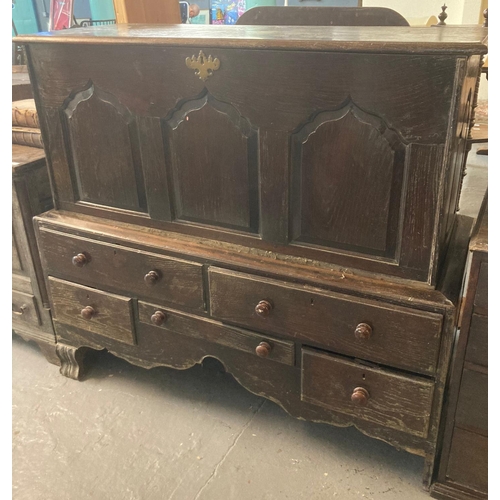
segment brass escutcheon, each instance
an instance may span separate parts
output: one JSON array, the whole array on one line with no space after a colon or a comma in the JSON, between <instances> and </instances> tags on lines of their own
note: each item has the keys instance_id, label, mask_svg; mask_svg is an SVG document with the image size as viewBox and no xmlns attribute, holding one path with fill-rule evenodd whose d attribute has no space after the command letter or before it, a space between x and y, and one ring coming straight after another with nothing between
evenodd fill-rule
<instances>
[{"instance_id":1,"label":"brass escutcheon","mask_svg":"<svg viewBox=\"0 0 500 500\"><path fill-rule=\"evenodd\" d=\"M218 70L220 66L220 62L218 58L212 58L211 54L207 58L201 49L197 58L193 55L191 58L187 57L186 60L186 65L188 68L195 69L195 74L203 81L207 80L213 73L213 71Z\"/></svg>"}]
</instances>

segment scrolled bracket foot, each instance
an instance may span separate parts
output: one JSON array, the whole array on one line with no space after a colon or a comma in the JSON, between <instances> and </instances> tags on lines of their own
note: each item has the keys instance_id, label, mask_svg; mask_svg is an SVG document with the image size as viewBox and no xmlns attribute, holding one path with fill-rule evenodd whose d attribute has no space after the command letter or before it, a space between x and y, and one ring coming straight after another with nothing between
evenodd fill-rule
<instances>
[{"instance_id":1,"label":"scrolled bracket foot","mask_svg":"<svg viewBox=\"0 0 500 500\"><path fill-rule=\"evenodd\" d=\"M62 375L75 380L80 380L83 375L84 370L84 366L83 362L87 349L81 347L77 348L62 344L56 344L56 353L61 363L60 372Z\"/></svg>"}]
</instances>

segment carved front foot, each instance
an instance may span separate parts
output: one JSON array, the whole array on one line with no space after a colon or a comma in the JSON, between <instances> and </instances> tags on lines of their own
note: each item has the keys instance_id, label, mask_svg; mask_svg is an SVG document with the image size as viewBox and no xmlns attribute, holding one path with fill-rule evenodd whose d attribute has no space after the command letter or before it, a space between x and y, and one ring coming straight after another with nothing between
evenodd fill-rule
<instances>
[{"instance_id":1,"label":"carved front foot","mask_svg":"<svg viewBox=\"0 0 500 500\"><path fill-rule=\"evenodd\" d=\"M75 380L79 380L83 374L83 362L87 349L85 348L76 348L62 344L56 344L56 352L61 364L60 373L65 376Z\"/></svg>"}]
</instances>

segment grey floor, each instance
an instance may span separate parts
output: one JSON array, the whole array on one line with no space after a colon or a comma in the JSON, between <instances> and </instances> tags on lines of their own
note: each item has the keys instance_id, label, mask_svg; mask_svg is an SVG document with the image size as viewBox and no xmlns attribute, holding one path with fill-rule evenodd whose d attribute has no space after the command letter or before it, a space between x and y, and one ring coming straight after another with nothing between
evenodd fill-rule
<instances>
[{"instance_id":1,"label":"grey floor","mask_svg":"<svg viewBox=\"0 0 500 500\"><path fill-rule=\"evenodd\" d=\"M352 428L339 428L295 420L273 403L251 394L237 384L231 376L221 372L215 361L183 371L159 368L148 371L131 365L106 353L95 353L85 382L78 382L62 377L56 366L48 364L35 345L13 335L13 499L18 500L263 500L285 499L296 500L350 499L417 500L430 498L421 488L422 458L398 451L385 443L369 438ZM477 213L487 182L487 157L476 156L475 147L469 156L468 174L464 181L461 212L473 216Z\"/></svg>"}]
</instances>

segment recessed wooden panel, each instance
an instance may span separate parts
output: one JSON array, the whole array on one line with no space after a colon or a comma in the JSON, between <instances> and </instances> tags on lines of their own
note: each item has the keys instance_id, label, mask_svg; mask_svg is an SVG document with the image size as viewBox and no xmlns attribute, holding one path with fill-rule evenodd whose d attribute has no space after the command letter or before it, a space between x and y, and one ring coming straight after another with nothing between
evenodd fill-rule
<instances>
[{"instance_id":1,"label":"recessed wooden panel","mask_svg":"<svg viewBox=\"0 0 500 500\"><path fill-rule=\"evenodd\" d=\"M381 120L362 111L350 102L340 110L318 114L314 120L303 127L292 139L293 205L291 218L293 239L300 242L394 258L396 249L404 171L405 148L395 132L388 129Z\"/></svg>"},{"instance_id":2,"label":"recessed wooden panel","mask_svg":"<svg viewBox=\"0 0 500 500\"><path fill-rule=\"evenodd\" d=\"M168 158L173 190L171 194L174 204L175 219L238 229L257 233L259 224L258 170L258 133L232 106L218 101L207 94L203 97L186 103L172 115L165 126L168 146Z\"/></svg>"},{"instance_id":3,"label":"recessed wooden panel","mask_svg":"<svg viewBox=\"0 0 500 500\"><path fill-rule=\"evenodd\" d=\"M488 490L488 438L459 428L454 428L450 457L447 471L446 478L460 484L485 492Z\"/></svg>"},{"instance_id":4,"label":"recessed wooden panel","mask_svg":"<svg viewBox=\"0 0 500 500\"><path fill-rule=\"evenodd\" d=\"M143 176L141 167L137 132L134 117L110 94L103 92L91 85L89 88L76 94L67 104L64 110L66 125L65 141L69 154L71 172L76 198L82 201L119 208L137 211L145 211L146 207Z\"/></svg>"},{"instance_id":5,"label":"recessed wooden panel","mask_svg":"<svg viewBox=\"0 0 500 500\"><path fill-rule=\"evenodd\" d=\"M483 434L487 434L488 430L488 375L474 370L464 369L463 371L455 419L455 425L476 432Z\"/></svg>"},{"instance_id":6,"label":"recessed wooden panel","mask_svg":"<svg viewBox=\"0 0 500 500\"><path fill-rule=\"evenodd\" d=\"M473 313L469 329L469 334L465 358L466 361L479 365L487 367L488 365L488 317L475 314Z\"/></svg>"}]
</instances>

